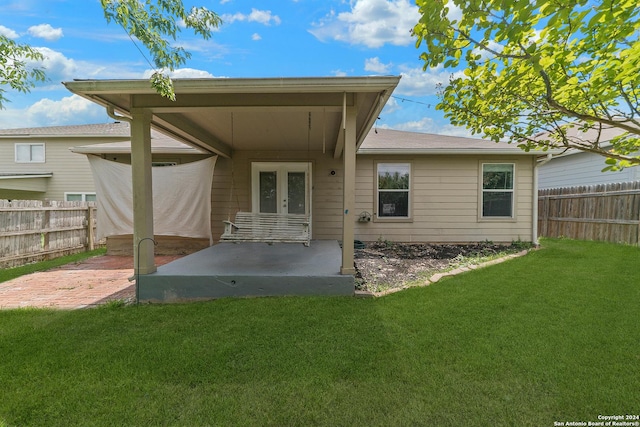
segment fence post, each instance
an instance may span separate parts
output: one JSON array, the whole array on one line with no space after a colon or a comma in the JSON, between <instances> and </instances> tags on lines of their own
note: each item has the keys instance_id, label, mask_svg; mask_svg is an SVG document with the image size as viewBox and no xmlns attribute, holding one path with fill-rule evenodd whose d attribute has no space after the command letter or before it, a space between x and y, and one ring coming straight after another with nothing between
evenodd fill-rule
<instances>
[{"instance_id":1,"label":"fence post","mask_svg":"<svg viewBox=\"0 0 640 427\"><path fill-rule=\"evenodd\" d=\"M94 250L95 242L93 230L94 214L93 207L89 204L87 204L87 230L88 250L90 251Z\"/></svg>"},{"instance_id":2,"label":"fence post","mask_svg":"<svg viewBox=\"0 0 640 427\"><path fill-rule=\"evenodd\" d=\"M41 245L43 251L48 251L50 246L49 241L50 239L50 235L49 231L51 227L51 211L52 210L48 209L51 205L49 201L45 200L42 205L44 210L43 213L43 219L42 228L43 228Z\"/></svg>"}]
</instances>

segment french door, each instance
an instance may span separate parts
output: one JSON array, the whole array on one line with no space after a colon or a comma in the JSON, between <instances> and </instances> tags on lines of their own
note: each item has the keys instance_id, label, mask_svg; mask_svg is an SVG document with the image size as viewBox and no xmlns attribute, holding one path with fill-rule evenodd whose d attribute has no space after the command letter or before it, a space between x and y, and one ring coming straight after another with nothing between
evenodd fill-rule
<instances>
[{"instance_id":1,"label":"french door","mask_svg":"<svg viewBox=\"0 0 640 427\"><path fill-rule=\"evenodd\" d=\"M308 216L311 211L310 207L311 195L311 163L303 162L252 162L252 211L258 213L303 214Z\"/></svg>"}]
</instances>

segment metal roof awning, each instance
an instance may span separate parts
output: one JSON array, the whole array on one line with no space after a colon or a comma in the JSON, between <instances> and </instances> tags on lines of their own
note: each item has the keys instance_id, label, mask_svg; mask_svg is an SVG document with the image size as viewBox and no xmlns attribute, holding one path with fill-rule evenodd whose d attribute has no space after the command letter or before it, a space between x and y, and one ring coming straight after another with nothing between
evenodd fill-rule
<instances>
[{"instance_id":1,"label":"metal roof awning","mask_svg":"<svg viewBox=\"0 0 640 427\"><path fill-rule=\"evenodd\" d=\"M53 173L18 173L14 174L10 173L0 174L0 188L4 190L26 191L39 192L46 192L49 181L49 178L53 177Z\"/></svg>"}]
</instances>

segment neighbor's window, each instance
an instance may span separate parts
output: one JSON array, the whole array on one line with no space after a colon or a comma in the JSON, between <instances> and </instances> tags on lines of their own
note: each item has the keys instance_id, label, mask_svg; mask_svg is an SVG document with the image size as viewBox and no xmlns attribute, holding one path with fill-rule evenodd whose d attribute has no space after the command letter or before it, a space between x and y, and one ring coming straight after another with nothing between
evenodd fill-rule
<instances>
[{"instance_id":1,"label":"neighbor's window","mask_svg":"<svg viewBox=\"0 0 640 427\"><path fill-rule=\"evenodd\" d=\"M18 163L45 163L45 148L44 143L15 143L15 161Z\"/></svg>"},{"instance_id":2,"label":"neighbor's window","mask_svg":"<svg viewBox=\"0 0 640 427\"><path fill-rule=\"evenodd\" d=\"M77 193L65 193L65 201L85 201L89 202L96 201L96 194L94 193L79 192Z\"/></svg>"},{"instance_id":3,"label":"neighbor's window","mask_svg":"<svg viewBox=\"0 0 640 427\"><path fill-rule=\"evenodd\" d=\"M495 164L482 164L482 217L513 217L514 187L514 164L500 163Z\"/></svg>"},{"instance_id":4,"label":"neighbor's window","mask_svg":"<svg viewBox=\"0 0 640 427\"><path fill-rule=\"evenodd\" d=\"M378 209L377 216L380 218L409 218L410 206L410 179L411 167L410 163L377 163L377 199Z\"/></svg>"}]
</instances>

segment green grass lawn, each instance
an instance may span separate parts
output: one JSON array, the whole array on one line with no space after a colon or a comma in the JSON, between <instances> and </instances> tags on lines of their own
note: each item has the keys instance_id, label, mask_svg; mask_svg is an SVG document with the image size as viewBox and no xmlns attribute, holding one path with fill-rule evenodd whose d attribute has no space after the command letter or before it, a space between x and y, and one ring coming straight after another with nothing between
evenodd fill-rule
<instances>
[{"instance_id":1,"label":"green grass lawn","mask_svg":"<svg viewBox=\"0 0 640 427\"><path fill-rule=\"evenodd\" d=\"M447 279L425 288L415 288L378 299L358 299L349 297L230 299L191 304L130 306L71 311L25 309L0 311L0 425L14 426L97 425L260 425L394 426L403 425L455 426L553 426L555 421L598 421L598 415L640 414L640 250L633 247L563 240L543 241L543 248L521 258Z\"/></svg>"}]
</instances>

